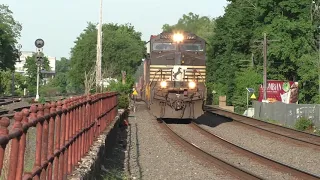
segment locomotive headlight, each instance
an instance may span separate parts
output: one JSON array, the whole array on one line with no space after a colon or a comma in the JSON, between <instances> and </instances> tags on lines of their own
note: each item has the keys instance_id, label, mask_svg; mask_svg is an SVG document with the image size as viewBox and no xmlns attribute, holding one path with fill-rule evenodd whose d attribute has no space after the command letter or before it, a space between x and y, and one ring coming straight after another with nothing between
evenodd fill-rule
<instances>
[{"instance_id":1,"label":"locomotive headlight","mask_svg":"<svg viewBox=\"0 0 320 180\"><path fill-rule=\"evenodd\" d=\"M160 84L161 88L166 88L167 86L167 82L166 81L162 81Z\"/></svg>"},{"instance_id":2,"label":"locomotive headlight","mask_svg":"<svg viewBox=\"0 0 320 180\"><path fill-rule=\"evenodd\" d=\"M178 33L179 34L174 34L173 37L173 41L178 42L182 42L184 40L184 36L183 35Z\"/></svg>"},{"instance_id":3,"label":"locomotive headlight","mask_svg":"<svg viewBox=\"0 0 320 180\"><path fill-rule=\"evenodd\" d=\"M190 89L194 89L196 87L196 83L192 81L191 82L190 81L188 85Z\"/></svg>"}]
</instances>

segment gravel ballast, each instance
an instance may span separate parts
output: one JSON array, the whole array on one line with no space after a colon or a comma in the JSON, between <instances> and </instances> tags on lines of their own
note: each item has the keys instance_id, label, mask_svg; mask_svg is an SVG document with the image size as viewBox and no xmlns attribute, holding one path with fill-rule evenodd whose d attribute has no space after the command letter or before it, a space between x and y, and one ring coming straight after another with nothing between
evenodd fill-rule
<instances>
[{"instance_id":1,"label":"gravel ballast","mask_svg":"<svg viewBox=\"0 0 320 180\"><path fill-rule=\"evenodd\" d=\"M168 179L172 180L177 179L218 179L216 180L226 179L230 180L235 178L229 175L225 172L217 168L208 167L203 165L201 161L182 150L183 148L173 143L172 140L167 137L163 131L157 124L158 123L153 116L150 115L144 103L139 102L136 106L136 112L130 112L129 122L131 125L127 128L128 134L127 142L126 163L125 167L131 179Z\"/></svg>"},{"instance_id":2,"label":"gravel ballast","mask_svg":"<svg viewBox=\"0 0 320 180\"><path fill-rule=\"evenodd\" d=\"M257 175L266 179L284 179L291 180L295 178L285 173L275 170L268 166L244 156L242 154L235 152L231 150L219 143L214 141L207 137L203 135L198 131L194 129L186 124L171 124L170 127L173 127L173 130L190 142L194 144L205 151L219 158L224 160L229 163L235 165L235 166L253 173Z\"/></svg>"},{"instance_id":3,"label":"gravel ballast","mask_svg":"<svg viewBox=\"0 0 320 180\"><path fill-rule=\"evenodd\" d=\"M199 125L209 131L235 144L244 148L262 155L279 162L290 165L292 167L320 176L320 170L319 166L320 162L320 154L319 150L311 148L304 147L278 139L268 136L259 133L255 130L250 129L232 122L227 122L227 119L219 116L209 115L208 120L209 118L210 123L206 123L202 122Z\"/></svg>"}]
</instances>

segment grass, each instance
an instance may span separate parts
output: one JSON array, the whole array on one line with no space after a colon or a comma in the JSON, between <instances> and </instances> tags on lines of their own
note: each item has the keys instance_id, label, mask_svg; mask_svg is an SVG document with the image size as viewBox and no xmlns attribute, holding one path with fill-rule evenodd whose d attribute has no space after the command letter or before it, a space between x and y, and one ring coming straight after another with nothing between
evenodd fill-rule
<instances>
[{"instance_id":1,"label":"grass","mask_svg":"<svg viewBox=\"0 0 320 180\"><path fill-rule=\"evenodd\" d=\"M309 119L304 117L302 117L298 119L294 125L294 127L292 127L285 125L281 124L279 121L271 119L261 119L260 117L260 120L265 121L269 123L270 123L282 126L293 129L297 130L302 131L313 134L320 135L320 128L315 127L312 121L312 120Z\"/></svg>"},{"instance_id":2,"label":"grass","mask_svg":"<svg viewBox=\"0 0 320 180\"><path fill-rule=\"evenodd\" d=\"M105 172L104 179L105 180L127 180L129 179L126 175L122 170L113 169L109 172Z\"/></svg>"}]
</instances>

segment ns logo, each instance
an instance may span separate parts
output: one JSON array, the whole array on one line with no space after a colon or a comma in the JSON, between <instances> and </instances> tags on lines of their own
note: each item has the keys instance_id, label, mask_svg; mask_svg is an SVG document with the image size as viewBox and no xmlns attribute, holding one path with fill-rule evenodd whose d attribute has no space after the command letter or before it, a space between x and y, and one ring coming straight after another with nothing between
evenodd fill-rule
<instances>
[{"instance_id":1,"label":"ns logo","mask_svg":"<svg viewBox=\"0 0 320 180\"><path fill-rule=\"evenodd\" d=\"M175 81L183 81L184 73L186 68L185 68L182 66L175 66L173 67L172 76L172 80Z\"/></svg>"}]
</instances>

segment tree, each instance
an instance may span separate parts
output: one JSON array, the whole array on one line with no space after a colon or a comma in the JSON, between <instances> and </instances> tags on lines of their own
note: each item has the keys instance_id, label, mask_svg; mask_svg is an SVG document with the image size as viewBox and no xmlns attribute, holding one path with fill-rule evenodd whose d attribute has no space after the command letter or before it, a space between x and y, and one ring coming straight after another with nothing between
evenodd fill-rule
<instances>
[{"instance_id":1,"label":"tree","mask_svg":"<svg viewBox=\"0 0 320 180\"><path fill-rule=\"evenodd\" d=\"M96 81L95 80L95 68L91 68L93 69L89 70L89 72L86 72L85 70L85 78L84 82L85 90L85 94L90 94L91 91Z\"/></svg>"},{"instance_id":2,"label":"tree","mask_svg":"<svg viewBox=\"0 0 320 180\"><path fill-rule=\"evenodd\" d=\"M15 61L19 58L18 53L18 51L16 47L17 40L20 36L20 32L22 28L22 26L18 23L20 22L15 21L12 15L13 14L11 10L10 10L8 6L0 4L0 70L4 70L8 68L12 70L14 69Z\"/></svg>"},{"instance_id":3,"label":"tree","mask_svg":"<svg viewBox=\"0 0 320 180\"><path fill-rule=\"evenodd\" d=\"M106 76L113 76L112 78L121 77L121 70L127 71L127 74L133 74L137 66L140 65L141 60L144 56L145 52L145 48L144 43L141 39L141 33L134 30L134 27L128 24L123 25L111 24L103 24L102 31L103 31L103 35L102 66L102 70L107 69L108 72ZM91 68L95 67L96 58L97 36L97 31L96 26L92 23L88 23L87 28L80 35L75 42L75 46L71 49L70 67L70 71L67 77L70 77L72 85L75 87L81 87L76 91L83 91L84 87L84 83L85 79L84 72L89 72ZM103 75L107 73L102 72Z\"/></svg>"},{"instance_id":4,"label":"tree","mask_svg":"<svg viewBox=\"0 0 320 180\"><path fill-rule=\"evenodd\" d=\"M310 19L310 10L311 2L306 0L299 1L285 0L268 0L264 1L252 0L248 1L230 0L223 16L216 19L216 25L214 35L210 38L208 56L207 69L211 69L207 73L207 83L220 84L227 88L222 88L227 96L227 103L239 106L243 106L243 101L239 100L240 96L237 92L237 87L241 87L239 78L247 77L243 73L244 60L250 61L253 53L254 57L254 70L260 75L256 77L262 77L263 56L261 43L255 42L263 39L263 33L267 33L269 39L275 39L280 41L268 43L268 79L299 81L300 87L300 102L309 103L315 103L317 100L317 89L318 85L317 76L318 72L316 63L316 49L317 45L315 42L317 31L316 29L319 25L319 19Z\"/></svg>"},{"instance_id":5,"label":"tree","mask_svg":"<svg viewBox=\"0 0 320 180\"><path fill-rule=\"evenodd\" d=\"M162 26L163 31L169 31L167 32L176 31L184 31L197 34L199 36L203 38L208 42L210 37L214 36L215 20L209 17L205 16L200 17L200 15L194 14L190 11L189 14L183 14L183 17L179 19L177 24L173 25L166 24Z\"/></svg>"},{"instance_id":6,"label":"tree","mask_svg":"<svg viewBox=\"0 0 320 180\"><path fill-rule=\"evenodd\" d=\"M31 94L35 94L36 90L37 82L37 60L36 58L37 54L35 53L34 52L33 56L29 57L26 58L26 64L25 62L24 68L26 68L27 73L27 81L28 89ZM43 58L43 62L41 66L40 73L42 69L47 70L49 71L50 69L49 62L48 58L44 56ZM40 80L44 79L43 78L43 76L41 72L40 74Z\"/></svg>"},{"instance_id":7,"label":"tree","mask_svg":"<svg viewBox=\"0 0 320 180\"><path fill-rule=\"evenodd\" d=\"M12 71L4 71L0 70L0 80L1 78L0 85L0 95L3 94L8 95L12 94L11 89L12 91ZM21 74L16 72L15 75L15 95L23 96L24 87L25 89L27 87L26 82L26 77Z\"/></svg>"},{"instance_id":8,"label":"tree","mask_svg":"<svg viewBox=\"0 0 320 180\"><path fill-rule=\"evenodd\" d=\"M256 96L259 91L259 86L262 82L262 78L261 73L257 72L254 68L249 68L245 70L246 71L236 73L235 86L233 92L232 104L235 106L235 111L241 113L245 112L246 106L246 95L247 93L246 88L254 88L255 90L255 94Z\"/></svg>"},{"instance_id":9,"label":"tree","mask_svg":"<svg viewBox=\"0 0 320 180\"><path fill-rule=\"evenodd\" d=\"M70 80L68 80L68 73L70 69L70 61L67 59L63 57L60 60L56 61L56 73L54 78L47 84L48 88L53 88L58 89L59 93L66 93L68 92L68 88L70 85Z\"/></svg>"},{"instance_id":10,"label":"tree","mask_svg":"<svg viewBox=\"0 0 320 180\"><path fill-rule=\"evenodd\" d=\"M56 74L65 73L67 73L70 69L70 60L66 59L68 58L62 57L60 60L56 61Z\"/></svg>"}]
</instances>

